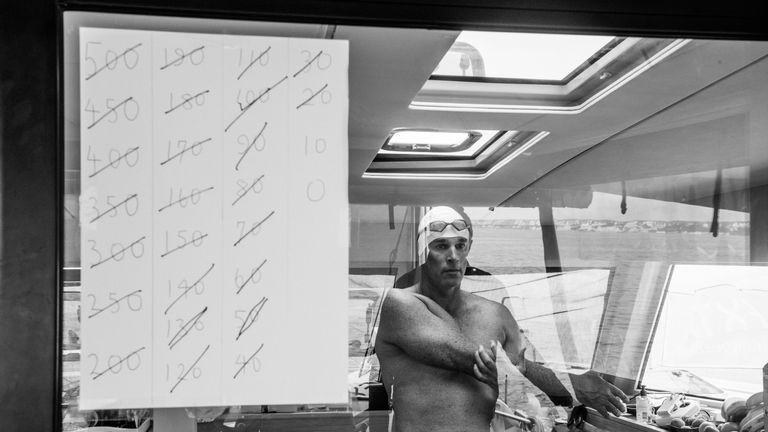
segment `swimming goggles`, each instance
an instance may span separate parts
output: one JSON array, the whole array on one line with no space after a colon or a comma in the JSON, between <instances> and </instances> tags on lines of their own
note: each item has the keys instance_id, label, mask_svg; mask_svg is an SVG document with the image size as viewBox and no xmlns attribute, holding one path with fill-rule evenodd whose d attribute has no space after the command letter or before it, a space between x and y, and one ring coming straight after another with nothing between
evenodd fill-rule
<instances>
[{"instance_id":1,"label":"swimming goggles","mask_svg":"<svg viewBox=\"0 0 768 432\"><path fill-rule=\"evenodd\" d=\"M461 219L457 219L452 222L436 221L430 222L428 226L429 231L436 232L442 232L448 225L452 225L457 231L461 231L466 229L470 226L467 222Z\"/></svg>"}]
</instances>

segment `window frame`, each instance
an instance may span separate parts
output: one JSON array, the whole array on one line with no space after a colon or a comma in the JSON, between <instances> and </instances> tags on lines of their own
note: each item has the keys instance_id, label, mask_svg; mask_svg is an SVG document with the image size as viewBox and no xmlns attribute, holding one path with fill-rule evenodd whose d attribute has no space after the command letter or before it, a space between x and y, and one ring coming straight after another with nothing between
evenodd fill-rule
<instances>
[{"instance_id":1,"label":"window frame","mask_svg":"<svg viewBox=\"0 0 768 432\"><path fill-rule=\"evenodd\" d=\"M0 122L13 127L4 132L3 143L32 143L34 148L24 150L39 157L33 160L19 151L17 145L3 145L0 151L3 166L20 166L3 174L3 209L2 247L12 253L25 250L43 251L22 260L22 265L38 271L2 276L2 299L0 311L3 338L25 341L17 347L20 352L4 359L10 366L2 377L17 376L14 381L35 383L28 391L33 397L10 398L2 413L13 413L4 425L11 430L61 430L61 333L63 262L63 191L64 160L63 109L62 18L65 11L81 11L274 21L319 22L335 24L479 30L504 30L727 39L768 40L765 14L757 4L746 1L715 5L689 1L672 4L652 3L609 3L591 0L576 5L566 0L552 0L545 6L490 0L480 2L415 0L396 3L372 0L251 2L244 0L233 0L223 6L202 0L193 0L180 4L171 0L88 0L58 1L32 0L24 3L13 2L0 20L1 27L15 33L14 45L35 47L37 56L17 56L15 49L3 47L0 51L0 63L18 70L38 70L40 56L55 60L56 70L38 73L10 83L12 90L21 86L38 87L18 98L18 91L3 92L0 105L33 107L31 116L19 122L15 110L0 111ZM36 226L41 235L23 240L14 232L19 226ZM755 239L768 238L768 226L761 226L764 232ZM39 401L54 405L40 411ZM18 191L27 191L35 197L19 196ZM36 351L37 356L24 355Z\"/></svg>"}]
</instances>

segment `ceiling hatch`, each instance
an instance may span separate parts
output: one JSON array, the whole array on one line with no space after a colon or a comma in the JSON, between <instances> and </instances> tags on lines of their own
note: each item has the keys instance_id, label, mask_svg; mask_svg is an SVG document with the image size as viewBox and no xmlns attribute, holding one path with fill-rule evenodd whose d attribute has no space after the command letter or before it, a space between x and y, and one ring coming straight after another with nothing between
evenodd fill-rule
<instances>
[{"instance_id":1,"label":"ceiling hatch","mask_svg":"<svg viewBox=\"0 0 768 432\"><path fill-rule=\"evenodd\" d=\"M364 174L362 178L380 178L460 180L483 180L524 152L546 136L549 132L541 131L458 130L414 129L398 128L391 131L378 153Z\"/></svg>"},{"instance_id":2,"label":"ceiling hatch","mask_svg":"<svg viewBox=\"0 0 768 432\"><path fill-rule=\"evenodd\" d=\"M410 104L411 109L447 111L574 114L582 112L685 45L689 40L550 34L480 32L461 32L427 81Z\"/></svg>"}]
</instances>

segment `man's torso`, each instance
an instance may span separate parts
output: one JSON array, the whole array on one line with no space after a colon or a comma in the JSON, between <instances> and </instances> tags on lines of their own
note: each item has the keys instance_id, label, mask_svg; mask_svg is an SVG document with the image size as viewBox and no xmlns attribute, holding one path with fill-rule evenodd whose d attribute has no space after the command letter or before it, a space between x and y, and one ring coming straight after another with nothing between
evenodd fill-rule
<instances>
[{"instance_id":1,"label":"man's torso","mask_svg":"<svg viewBox=\"0 0 768 432\"><path fill-rule=\"evenodd\" d=\"M382 378L392 401L395 412L395 424L398 431L438 430L443 431L486 431L493 415L498 389L494 389L465 373L443 369L424 364L411 357L395 346L383 343L376 348L382 367ZM499 305L463 291L461 306L451 314L465 336L477 345L489 350L491 341L496 340L503 342L505 337L503 324L499 318L498 309Z\"/></svg>"}]
</instances>

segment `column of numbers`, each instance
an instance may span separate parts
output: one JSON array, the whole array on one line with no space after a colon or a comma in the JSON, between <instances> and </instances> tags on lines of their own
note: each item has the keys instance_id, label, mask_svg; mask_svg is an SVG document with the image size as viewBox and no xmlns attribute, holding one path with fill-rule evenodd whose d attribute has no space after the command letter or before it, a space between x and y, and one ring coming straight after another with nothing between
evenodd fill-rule
<instances>
[{"instance_id":1,"label":"column of numbers","mask_svg":"<svg viewBox=\"0 0 768 432\"><path fill-rule=\"evenodd\" d=\"M110 398L112 389L120 387L125 389L125 398L139 404L148 404L152 396L145 390L151 381L149 355L151 348L151 304L150 300L151 274L151 193L148 145L151 141L150 100L149 42L146 36L135 32L104 32L97 34L90 29L82 29L81 34L80 59L81 75L81 190L82 294L81 298L83 354L81 366L83 396L81 405L86 408L104 398Z\"/></svg>"},{"instance_id":2,"label":"column of numbers","mask_svg":"<svg viewBox=\"0 0 768 432\"><path fill-rule=\"evenodd\" d=\"M183 405L200 397L195 396L203 387L213 390L218 373L213 359L219 355L219 328L217 324L220 311L217 289L221 270L219 260L221 235L219 218L221 179L209 166L219 160L220 137L216 122L209 121L218 114L220 91L217 81L218 46L203 39L167 35L156 40L154 59L155 146L153 163L155 195L153 214L155 221L154 230L155 347L158 354L154 374L156 381L163 384L155 386L155 397L158 403ZM215 405L218 399L215 395L208 395L209 405Z\"/></svg>"}]
</instances>

